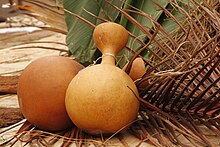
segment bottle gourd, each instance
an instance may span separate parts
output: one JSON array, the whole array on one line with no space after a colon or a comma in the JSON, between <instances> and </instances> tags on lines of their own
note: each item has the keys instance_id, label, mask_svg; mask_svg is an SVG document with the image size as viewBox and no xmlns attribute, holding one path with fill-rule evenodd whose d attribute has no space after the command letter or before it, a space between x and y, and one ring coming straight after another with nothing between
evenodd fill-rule
<instances>
[{"instance_id":1,"label":"bottle gourd","mask_svg":"<svg viewBox=\"0 0 220 147\"><path fill-rule=\"evenodd\" d=\"M125 47L128 39L128 33L126 29L120 25L115 23L109 22L99 24L94 30L93 36L96 47L102 52L102 60L101 64L97 64L86 68L80 71L72 80L69 85L67 90L66 95L65 103L68 115L76 126L85 131L92 134L111 134L121 130L124 130L136 119L139 108L138 93L137 89L133 81L124 71L119 68L115 66L115 56L119 51Z\"/></svg>"}]
</instances>

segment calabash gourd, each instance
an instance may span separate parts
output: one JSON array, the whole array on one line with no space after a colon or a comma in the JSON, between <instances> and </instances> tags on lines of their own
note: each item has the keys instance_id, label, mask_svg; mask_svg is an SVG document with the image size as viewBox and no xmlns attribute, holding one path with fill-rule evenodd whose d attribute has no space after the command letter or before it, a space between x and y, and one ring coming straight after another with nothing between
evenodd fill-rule
<instances>
[{"instance_id":1,"label":"calabash gourd","mask_svg":"<svg viewBox=\"0 0 220 147\"><path fill-rule=\"evenodd\" d=\"M81 129L89 133L94 134L111 134L121 130L125 130L136 118L139 108L138 91L133 81L124 71L119 68L115 66L115 56L120 50L124 48L126 44L128 39L128 35L127 30L120 25L112 22L108 22L98 25L94 30L93 37L96 45L99 50L103 53L102 60L101 64L97 64L86 68L82 70L73 78L68 87L66 95L65 103L67 112L74 124Z\"/></svg>"},{"instance_id":2,"label":"calabash gourd","mask_svg":"<svg viewBox=\"0 0 220 147\"><path fill-rule=\"evenodd\" d=\"M18 83L18 87L17 91L20 108L22 113L27 120L32 124L38 128L44 130L52 132L63 130L73 126L73 124L66 111L65 106L65 98L66 90L69 84L72 79L80 70L84 68L83 66L76 61L69 59L65 57L57 56L49 56L43 57L37 59L32 62L25 68L20 77Z\"/></svg>"}]
</instances>

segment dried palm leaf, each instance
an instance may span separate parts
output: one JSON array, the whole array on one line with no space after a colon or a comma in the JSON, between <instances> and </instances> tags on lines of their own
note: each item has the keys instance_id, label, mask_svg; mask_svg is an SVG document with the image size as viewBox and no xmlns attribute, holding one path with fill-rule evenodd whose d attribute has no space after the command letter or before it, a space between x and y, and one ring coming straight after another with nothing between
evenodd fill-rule
<instances>
[{"instance_id":1,"label":"dried palm leaf","mask_svg":"<svg viewBox=\"0 0 220 147\"><path fill-rule=\"evenodd\" d=\"M175 2L171 3L173 7L177 9L186 18L183 25L175 20L180 26L179 30L171 36L174 40L167 38L165 33L157 30L162 26L155 26L155 32L157 31L157 36L152 44L157 41L156 48L153 52L160 56L160 59L152 54L151 58L152 64L148 67L147 72L137 84L138 85L147 80L152 84L142 89L139 88L141 98L142 106L140 113L142 119L139 125L139 129L143 131L137 136L143 137L146 131L157 139L162 146L170 146L169 143L164 144L165 140L161 137L166 136L172 144L183 145L185 144L181 141L185 139L178 139L178 132L184 136L191 144L207 146L217 146L219 142L212 142L204 130L199 127L205 126L212 131L213 135L217 138L219 138L220 130L219 126L220 100L220 91L219 87L220 73L219 74L220 69L219 65L220 61L219 38L219 24L215 21L219 19L219 14L216 13L216 9L208 10L211 4L205 3L198 3L195 1L189 1L194 5L198 6L194 8L190 7L190 13L184 10ZM164 13L172 19L173 15L168 11L163 9ZM154 68L158 66L159 71ZM219 5L215 8L219 9ZM176 48L173 44L177 44ZM169 67L165 64L168 63ZM152 0L155 4L156 2Z\"/></svg>"}]
</instances>

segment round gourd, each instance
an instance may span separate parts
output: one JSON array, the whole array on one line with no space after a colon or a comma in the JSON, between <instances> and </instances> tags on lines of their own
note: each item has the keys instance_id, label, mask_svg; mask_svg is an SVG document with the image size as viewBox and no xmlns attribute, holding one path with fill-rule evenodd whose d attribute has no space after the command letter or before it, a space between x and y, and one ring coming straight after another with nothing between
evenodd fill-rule
<instances>
[{"instance_id":1,"label":"round gourd","mask_svg":"<svg viewBox=\"0 0 220 147\"><path fill-rule=\"evenodd\" d=\"M18 91L17 91L20 108L22 113L27 120L32 124L38 128L48 131L56 131L63 130L72 126L72 122L67 114L65 107L65 96L66 90L69 84L72 79L79 71L79 70L83 69L83 66L77 62L68 58L59 56L49 56L47 57L43 57L36 60L30 63L24 70L21 75L19 79L18 86Z\"/></svg>"},{"instance_id":2,"label":"round gourd","mask_svg":"<svg viewBox=\"0 0 220 147\"><path fill-rule=\"evenodd\" d=\"M136 82L136 81L141 80L141 79L144 75L146 73L145 64L142 58L138 57L133 61L133 62L131 66L131 70L130 68L129 76L133 79L132 80ZM144 81L139 85L138 85L139 87L144 88L148 85L148 81ZM126 69L128 64L126 64L123 68L124 72Z\"/></svg>"},{"instance_id":3,"label":"round gourd","mask_svg":"<svg viewBox=\"0 0 220 147\"><path fill-rule=\"evenodd\" d=\"M97 26L94 31L94 39L96 46L100 49L103 54L101 64L90 66L80 71L73 79L69 85L67 90L65 102L67 112L74 124L81 129L89 133L94 134L111 134L124 129L128 127L136 118L139 109L138 92L136 87L133 81L124 71L119 68L115 66L115 55L126 45L128 37L127 31L120 25L113 23L107 22L109 23L103 23Z\"/></svg>"}]
</instances>

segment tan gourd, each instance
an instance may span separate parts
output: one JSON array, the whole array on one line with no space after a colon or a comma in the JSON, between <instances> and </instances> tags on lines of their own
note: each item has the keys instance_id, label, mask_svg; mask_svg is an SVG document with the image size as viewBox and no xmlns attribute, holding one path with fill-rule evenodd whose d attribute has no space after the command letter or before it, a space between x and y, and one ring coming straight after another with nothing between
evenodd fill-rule
<instances>
[{"instance_id":1,"label":"tan gourd","mask_svg":"<svg viewBox=\"0 0 220 147\"><path fill-rule=\"evenodd\" d=\"M136 118L139 109L138 92L136 87L133 81L124 71L119 68L115 66L115 55L126 45L128 37L127 31L121 25L114 23L109 22L107 23L103 23L99 25L95 28L93 36L95 44L100 50L103 54L101 64L90 66L80 71L73 79L69 85L67 90L65 102L67 111L68 114L76 126L85 131L92 134L111 134L123 129L127 128Z\"/></svg>"},{"instance_id":2,"label":"tan gourd","mask_svg":"<svg viewBox=\"0 0 220 147\"><path fill-rule=\"evenodd\" d=\"M133 61L130 72L129 71L129 75L132 79L134 81L138 82L144 75L146 73L145 64L142 58L138 57ZM143 82L139 84L141 85L137 85L141 88L145 88L148 84L148 81L143 81ZM123 68L124 72L126 69L128 64L126 64Z\"/></svg>"}]
</instances>

